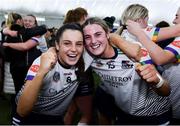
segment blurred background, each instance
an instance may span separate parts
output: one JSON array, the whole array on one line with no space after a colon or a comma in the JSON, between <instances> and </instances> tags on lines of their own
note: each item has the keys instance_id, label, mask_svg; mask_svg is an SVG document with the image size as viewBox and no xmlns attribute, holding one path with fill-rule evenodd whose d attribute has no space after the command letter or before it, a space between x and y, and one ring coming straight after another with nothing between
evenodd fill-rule
<instances>
[{"instance_id":1,"label":"blurred background","mask_svg":"<svg viewBox=\"0 0 180 126\"><path fill-rule=\"evenodd\" d=\"M164 20L171 24L177 10L180 4L180 0L27 0L0 0L0 21L4 20L8 12L17 12L23 15L31 13L35 15L40 23L45 24L49 27L59 27L62 23L64 16L69 9L73 9L77 7L81 7L86 8L89 14L89 16L96 16L104 18L104 17L109 16L115 16L117 25L118 25L119 20L122 12L127 6L134 3L138 3L143 5L147 7L149 11L149 23L151 24L155 24L160 21Z\"/></svg>"}]
</instances>

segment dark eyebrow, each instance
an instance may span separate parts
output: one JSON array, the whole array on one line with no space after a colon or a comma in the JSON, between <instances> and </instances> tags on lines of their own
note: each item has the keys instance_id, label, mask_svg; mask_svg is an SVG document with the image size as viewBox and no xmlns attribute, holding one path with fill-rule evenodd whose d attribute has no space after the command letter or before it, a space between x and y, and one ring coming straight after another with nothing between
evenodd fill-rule
<instances>
[{"instance_id":1,"label":"dark eyebrow","mask_svg":"<svg viewBox=\"0 0 180 126\"><path fill-rule=\"evenodd\" d=\"M95 32L98 33L104 33L101 31L97 31L99 32Z\"/></svg>"},{"instance_id":2,"label":"dark eyebrow","mask_svg":"<svg viewBox=\"0 0 180 126\"><path fill-rule=\"evenodd\" d=\"M65 40L67 39L61 41L65 41L72 42L69 40Z\"/></svg>"},{"instance_id":3,"label":"dark eyebrow","mask_svg":"<svg viewBox=\"0 0 180 126\"><path fill-rule=\"evenodd\" d=\"M61 40L64 42L73 42L70 40ZM84 42L82 41L75 41L78 42Z\"/></svg>"},{"instance_id":4,"label":"dark eyebrow","mask_svg":"<svg viewBox=\"0 0 180 126\"><path fill-rule=\"evenodd\" d=\"M95 34L104 33L102 31L98 31L93 34ZM84 36L91 36L89 34L85 34Z\"/></svg>"}]
</instances>

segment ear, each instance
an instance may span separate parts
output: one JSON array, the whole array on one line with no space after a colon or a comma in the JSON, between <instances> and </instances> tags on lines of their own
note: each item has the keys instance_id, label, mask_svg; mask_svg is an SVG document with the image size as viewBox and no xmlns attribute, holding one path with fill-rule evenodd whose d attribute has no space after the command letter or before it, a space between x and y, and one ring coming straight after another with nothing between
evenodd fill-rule
<instances>
[{"instance_id":1,"label":"ear","mask_svg":"<svg viewBox=\"0 0 180 126\"><path fill-rule=\"evenodd\" d=\"M107 38L109 41L110 37L109 32L107 35Z\"/></svg>"},{"instance_id":2,"label":"ear","mask_svg":"<svg viewBox=\"0 0 180 126\"><path fill-rule=\"evenodd\" d=\"M58 52L59 50L59 46L57 42L55 42L55 47Z\"/></svg>"}]
</instances>

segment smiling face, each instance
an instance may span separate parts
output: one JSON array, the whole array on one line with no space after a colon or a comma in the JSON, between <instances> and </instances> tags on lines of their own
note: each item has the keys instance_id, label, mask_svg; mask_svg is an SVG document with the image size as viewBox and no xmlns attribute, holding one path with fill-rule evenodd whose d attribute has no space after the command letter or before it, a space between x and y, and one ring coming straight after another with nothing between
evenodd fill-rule
<instances>
[{"instance_id":1,"label":"smiling face","mask_svg":"<svg viewBox=\"0 0 180 126\"><path fill-rule=\"evenodd\" d=\"M76 64L80 58L83 52L83 36L81 32L77 30L74 30L68 29L64 31L61 36L58 43L56 43L56 48L58 51L58 57L61 63L66 66L71 66L76 65Z\"/></svg>"},{"instance_id":2,"label":"smiling face","mask_svg":"<svg viewBox=\"0 0 180 126\"><path fill-rule=\"evenodd\" d=\"M108 34L105 31L100 25L96 24L88 24L90 25L86 25L83 29L84 34L85 38L85 45L89 52L96 56L98 56L103 55L103 54L107 48L108 44L108 36L107 38Z\"/></svg>"},{"instance_id":3,"label":"smiling face","mask_svg":"<svg viewBox=\"0 0 180 126\"><path fill-rule=\"evenodd\" d=\"M36 20L34 17L30 16L25 16L23 19L25 29L26 28L31 28L36 26L36 22L35 24Z\"/></svg>"}]
</instances>

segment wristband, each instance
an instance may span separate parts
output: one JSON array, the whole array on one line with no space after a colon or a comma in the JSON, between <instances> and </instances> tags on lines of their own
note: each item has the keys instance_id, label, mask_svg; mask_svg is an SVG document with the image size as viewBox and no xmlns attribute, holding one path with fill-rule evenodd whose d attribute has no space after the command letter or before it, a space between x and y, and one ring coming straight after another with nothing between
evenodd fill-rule
<instances>
[{"instance_id":1,"label":"wristband","mask_svg":"<svg viewBox=\"0 0 180 126\"><path fill-rule=\"evenodd\" d=\"M82 122L80 122L76 125L79 126L87 126L87 124Z\"/></svg>"},{"instance_id":2,"label":"wristband","mask_svg":"<svg viewBox=\"0 0 180 126\"><path fill-rule=\"evenodd\" d=\"M162 86L164 83L165 82L163 78L157 73L156 74L160 81L158 81L160 82L153 87L158 88L162 87Z\"/></svg>"}]
</instances>

